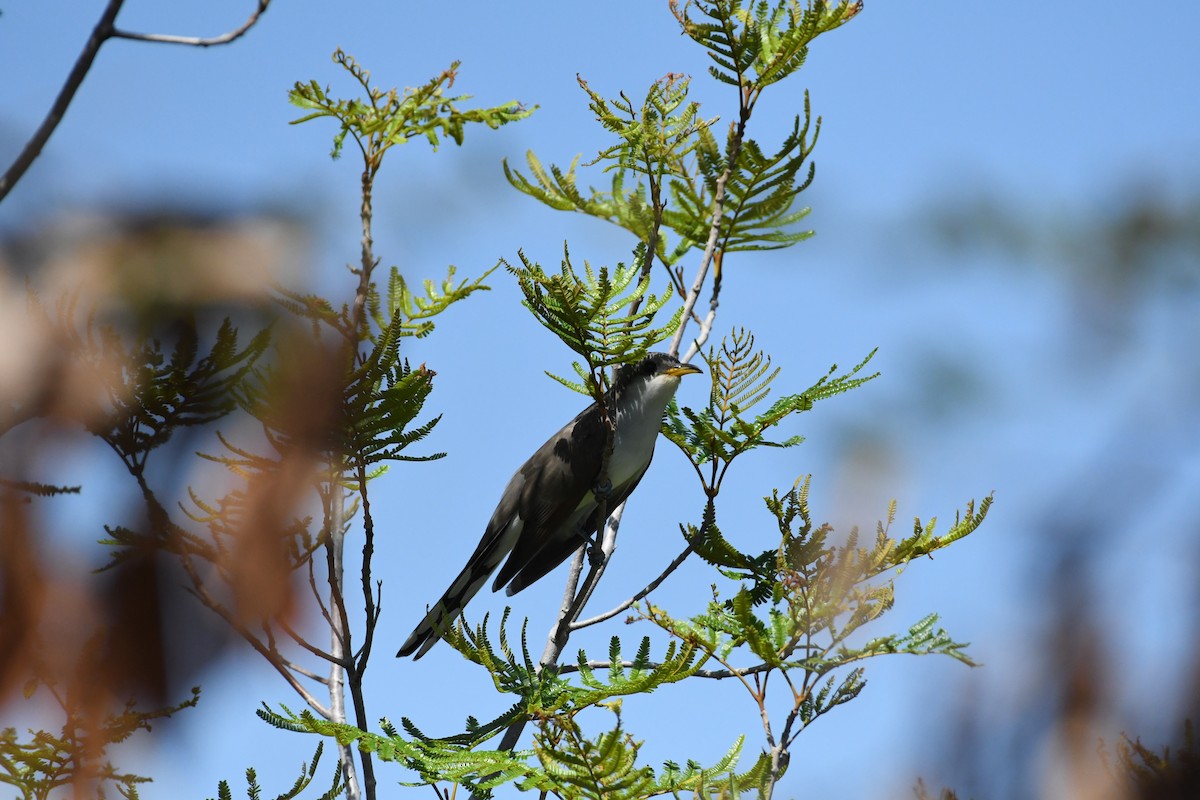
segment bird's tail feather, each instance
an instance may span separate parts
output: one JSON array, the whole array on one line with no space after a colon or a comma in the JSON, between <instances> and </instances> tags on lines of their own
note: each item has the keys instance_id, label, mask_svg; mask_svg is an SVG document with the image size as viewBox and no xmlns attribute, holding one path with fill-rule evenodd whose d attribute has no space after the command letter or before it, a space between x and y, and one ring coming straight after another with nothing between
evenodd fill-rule
<instances>
[{"instance_id":1,"label":"bird's tail feather","mask_svg":"<svg viewBox=\"0 0 1200 800\"><path fill-rule=\"evenodd\" d=\"M519 517L514 517L504 526L499 536L493 536L491 527L466 566L401 646L396 656L403 657L414 655L414 660L420 658L450 630L466 605L479 591L511 550L523 526Z\"/></svg>"},{"instance_id":2,"label":"bird's tail feather","mask_svg":"<svg viewBox=\"0 0 1200 800\"><path fill-rule=\"evenodd\" d=\"M429 649L449 631L465 606L483 586L494 569L494 565L485 570L477 568L484 566L471 564L465 569L416 627L401 647L397 655L403 657L415 654L415 659L422 657Z\"/></svg>"}]
</instances>

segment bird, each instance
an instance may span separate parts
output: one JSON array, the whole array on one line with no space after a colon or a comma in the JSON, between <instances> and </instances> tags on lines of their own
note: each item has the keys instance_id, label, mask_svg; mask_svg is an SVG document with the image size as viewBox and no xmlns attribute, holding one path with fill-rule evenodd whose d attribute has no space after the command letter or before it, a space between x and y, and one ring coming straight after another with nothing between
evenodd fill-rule
<instances>
[{"instance_id":1,"label":"bird","mask_svg":"<svg viewBox=\"0 0 1200 800\"><path fill-rule=\"evenodd\" d=\"M599 522L597 492L606 496L608 510L614 509L633 492L650 464L666 407L677 391L682 376L703 371L667 353L653 352L636 362L618 367L604 402L616 425L605 485L598 486L607 433L600 405L593 403L552 436L512 475L487 525L483 537L462 570L401 646L396 656L421 658L447 631L492 573L504 562L492 585L493 592L503 588L510 597L549 573L594 536Z\"/></svg>"}]
</instances>

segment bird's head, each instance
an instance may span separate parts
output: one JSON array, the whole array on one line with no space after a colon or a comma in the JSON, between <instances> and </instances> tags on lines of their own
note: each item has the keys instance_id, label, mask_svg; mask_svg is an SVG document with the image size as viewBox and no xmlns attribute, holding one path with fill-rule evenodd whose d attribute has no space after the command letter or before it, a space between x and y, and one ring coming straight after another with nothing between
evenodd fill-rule
<instances>
[{"instance_id":1,"label":"bird's head","mask_svg":"<svg viewBox=\"0 0 1200 800\"><path fill-rule=\"evenodd\" d=\"M668 395L673 395L683 375L701 373L698 367L682 362L672 354L654 352L647 354L641 361L621 366L616 373L613 386L614 393L619 397L632 392L638 394L648 391L656 394L658 390L665 391Z\"/></svg>"}]
</instances>

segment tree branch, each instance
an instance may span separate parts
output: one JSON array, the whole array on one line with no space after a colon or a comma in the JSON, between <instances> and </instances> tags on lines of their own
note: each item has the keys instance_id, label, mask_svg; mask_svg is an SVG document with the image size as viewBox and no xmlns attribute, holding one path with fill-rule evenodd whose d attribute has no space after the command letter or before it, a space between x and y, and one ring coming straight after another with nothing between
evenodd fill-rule
<instances>
[{"instance_id":1,"label":"tree branch","mask_svg":"<svg viewBox=\"0 0 1200 800\"><path fill-rule=\"evenodd\" d=\"M185 45L206 48L212 46L227 44L239 39L257 23L270 4L271 0L258 0L257 7L247 20L237 28L215 37L198 37L164 34L142 33L113 29L109 35L113 38L119 38L138 41Z\"/></svg>"},{"instance_id":2,"label":"tree branch","mask_svg":"<svg viewBox=\"0 0 1200 800\"><path fill-rule=\"evenodd\" d=\"M766 664L759 664L755 666L742 669L698 670L693 674L698 677L720 680L767 672L775 668ZM626 669L630 669L636 666L653 669L661 668L663 664L656 662L642 662L638 664L630 660L624 660L616 664L607 660L590 660L585 662L587 667L591 669L611 669L617 666ZM576 664L561 665L558 670L559 674L569 674L578 672L580 667Z\"/></svg>"},{"instance_id":3,"label":"tree branch","mask_svg":"<svg viewBox=\"0 0 1200 800\"><path fill-rule=\"evenodd\" d=\"M694 548L692 544L688 544L684 549L668 566L662 573L636 594L613 609L585 620L575 622L570 626L572 630L578 630L607 620L629 609L633 604L647 596L681 565L692 552ZM619 510L623 510L623 506Z\"/></svg>"},{"instance_id":4,"label":"tree branch","mask_svg":"<svg viewBox=\"0 0 1200 800\"><path fill-rule=\"evenodd\" d=\"M0 179L0 202L4 199L40 154L51 136L61 122L76 93L90 69L102 44L112 38L171 43L205 47L229 43L239 38L255 25L272 0L258 0L257 8L243 26L217 37L208 38L136 33L118 30L113 24L125 0L109 0L46 116L13 162Z\"/></svg>"},{"instance_id":5,"label":"tree branch","mask_svg":"<svg viewBox=\"0 0 1200 800\"><path fill-rule=\"evenodd\" d=\"M61 120L92 65L101 45L113 34L113 23L125 0L110 0L90 35L59 93L43 121L12 164L0 179L0 202L4 199L38 156Z\"/></svg>"}]
</instances>

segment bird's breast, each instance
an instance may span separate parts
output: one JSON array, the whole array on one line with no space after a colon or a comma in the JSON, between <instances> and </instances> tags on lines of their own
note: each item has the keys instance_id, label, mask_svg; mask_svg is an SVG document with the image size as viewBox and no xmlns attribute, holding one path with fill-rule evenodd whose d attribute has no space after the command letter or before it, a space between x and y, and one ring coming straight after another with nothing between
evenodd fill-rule
<instances>
[{"instance_id":1,"label":"bird's breast","mask_svg":"<svg viewBox=\"0 0 1200 800\"><path fill-rule=\"evenodd\" d=\"M621 486L642 471L651 459L661 423L661 414L646 413L639 408L639 413L619 415L609 467L609 479L613 486Z\"/></svg>"}]
</instances>

